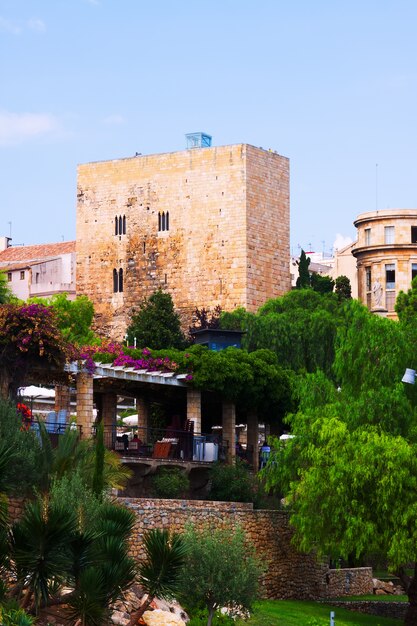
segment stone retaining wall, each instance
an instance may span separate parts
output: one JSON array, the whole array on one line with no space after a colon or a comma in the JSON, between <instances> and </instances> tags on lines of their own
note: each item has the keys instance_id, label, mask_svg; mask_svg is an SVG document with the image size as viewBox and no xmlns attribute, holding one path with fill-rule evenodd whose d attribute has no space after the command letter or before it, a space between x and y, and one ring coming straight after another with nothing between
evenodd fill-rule
<instances>
[{"instance_id":1,"label":"stone retaining wall","mask_svg":"<svg viewBox=\"0 0 417 626\"><path fill-rule=\"evenodd\" d=\"M373 583L372 568L368 567L361 568L341 569L328 569L326 576L326 593L327 597L336 597L352 595L364 595L373 593Z\"/></svg>"},{"instance_id":2,"label":"stone retaining wall","mask_svg":"<svg viewBox=\"0 0 417 626\"><path fill-rule=\"evenodd\" d=\"M375 615L381 617L385 617L404 620L408 606L408 602L368 601L329 601L332 607L338 607L366 614ZM337 622L337 611L336 613L336 624Z\"/></svg>"},{"instance_id":3,"label":"stone retaining wall","mask_svg":"<svg viewBox=\"0 0 417 626\"><path fill-rule=\"evenodd\" d=\"M119 502L135 512L136 522L131 542L131 554L139 560L143 557L143 533L154 528L168 528L176 532L182 532L187 522L193 523L197 529L211 526L215 528L225 527L234 528L239 524L248 538L254 545L258 555L267 564L267 569L261 580L261 594L263 598L278 599L298 598L303 599L317 599L326 595L326 577L327 567L317 562L314 556L299 553L291 544L292 531L288 523L288 516L285 512L273 510L253 510L252 504L229 503L223 502L119 498Z\"/></svg>"},{"instance_id":4,"label":"stone retaining wall","mask_svg":"<svg viewBox=\"0 0 417 626\"><path fill-rule=\"evenodd\" d=\"M9 521L13 522L20 518L23 512L27 499L20 497L10 497L8 500L8 505Z\"/></svg>"}]
</instances>

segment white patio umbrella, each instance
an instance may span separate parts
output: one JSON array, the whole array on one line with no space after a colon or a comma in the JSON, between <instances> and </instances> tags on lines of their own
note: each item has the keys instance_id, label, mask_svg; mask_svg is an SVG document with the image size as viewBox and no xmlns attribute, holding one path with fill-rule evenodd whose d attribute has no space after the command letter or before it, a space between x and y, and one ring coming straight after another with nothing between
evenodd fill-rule
<instances>
[{"instance_id":1,"label":"white patio umbrella","mask_svg":"<svg viewBox=\"0 0 417 626\"><path fill-rule=\"evenodd\" d=\"M138 424L138 414L134 414L127 417L123 418L123 423L127 426L137 426Z\"/></svg>"},{"instance_id":2,"label":"white patio umbrella","mask_svg":"<svg viewBox=\"0 0 417 626\"><path fill-rule=\"evenodd\" d=\"M33 409L33 401L36 399L40 399L55 398L55 390L36 386L32 385L27 387L22 387L18 389L18 394L21 398L25 398L30 400L31 408L31 413Z\"/></svg>"},{"instance_id":3,"label":"white patio umbrella","mask_svg":"<svg viewBox=\"0 0 417 626\"><path fill-rule=\"evenodd\" d=\"M55 390L36 386L32 385L27 387L22 387L18 389L18 395L25 398L55 398Z\"/></svg>"}]
</instances>

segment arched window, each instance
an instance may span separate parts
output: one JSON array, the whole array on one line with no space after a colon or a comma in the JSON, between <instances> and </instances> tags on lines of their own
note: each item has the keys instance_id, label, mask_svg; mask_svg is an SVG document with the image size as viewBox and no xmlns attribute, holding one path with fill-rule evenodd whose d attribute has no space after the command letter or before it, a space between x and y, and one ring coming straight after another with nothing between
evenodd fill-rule
<instances>
[{"instance_id":1,"label":"arched window","mask_svg":"<svg viewBox=\"0 0 417 626\"><path fill-rule=\"evenodd\" d=\"M158 231L161 231L161 214L162 213L158 212Z\"/></svg>"},{"instance_id":2,"label":"arched window","mask_svg":"<svg viewBox=\"0 0 417 626\"><path fill-rule=\"evenodd\" d=\"M119 269L118 282L118 288L119 292L123 292L123 269L121 268Z\"/></svg>"},{"instance_id":3,"label":"arched window","mask_svg":"<svg viewBox=\"0 0 417 626\"><path fill-rule=\"evenodd\" d=\"M122 218L123 217L119 216L119 234L120 236L123 232Z\"/></svg>"},{"instance_id":4,"label":"arched window","mask_svg":"<svg viewBox=\"0 0 417 626\"><path fill-rule=\"evenodd\" d=\"M113 269L113 292L116 293L118 292L118 287L119 283L118 278L118 274L117 269Z\"/></svg>"},{"instance_id":5,"label":"arched window","mask_svg":"<svg viewBox=\"0 0 417 626\"><path fill-rule=\"evenodd\" d=\"M166 215L166 229L168 232L169 228L169 213L167 210Z\"/></svg>"},{"instance_id":6,"label":"arched window","mask_svg":"<svg viewBox=\"0 0 417 626\"><path fill-rule=\"evenodd\" d=\"M165 212L162 212L161 221L161 230L164 231L166 230L165 225Z\"/></svg>"},{"instance_id":7,"label":"arched window","mask_svg":"<svg viewBox=\"0 0 417 626\"><path fill-rule=\"evenodd\" d=\"M123 219L123 234L126 234L126 217L124 214Z\"/></svg>"},{"instance_id":8,"label":"arched window","mask_svg":"<svg viewBox=\"0 0 417 626\"><path fill-rule=\"evenodd\" d=\"M119 217L115 216L115 234L117 237L118 233L118 218Z\"/></svg>"}]
</instances>

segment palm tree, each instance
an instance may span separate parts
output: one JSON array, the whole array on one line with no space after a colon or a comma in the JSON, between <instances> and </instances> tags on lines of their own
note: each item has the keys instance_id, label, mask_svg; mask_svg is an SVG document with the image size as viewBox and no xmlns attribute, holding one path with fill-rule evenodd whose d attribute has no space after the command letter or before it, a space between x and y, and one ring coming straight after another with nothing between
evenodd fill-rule
<instances>
[{"instance_id":1,"label":"palm tree","mask_svg":"<svg viewBox=\"0 0 417 626\"><path fill-rule=\"evenodd\" d=\"M153 529L143 536L146 559L139 567L139 582L148 597L139 610L131 614L129 626L133 626L148 608L155 597L170 599L174 596L178 588L178 581L186 556L186 547L182 536L164 529Z\"/></svg>"}]
</instances>

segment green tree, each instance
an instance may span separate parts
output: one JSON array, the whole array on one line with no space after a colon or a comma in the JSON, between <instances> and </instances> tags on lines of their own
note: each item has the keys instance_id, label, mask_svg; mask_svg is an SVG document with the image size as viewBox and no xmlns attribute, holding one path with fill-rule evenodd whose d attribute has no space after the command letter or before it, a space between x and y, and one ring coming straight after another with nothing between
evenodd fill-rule
<instances>
[{"instance_id":1,"label":"green tree","mask_svg":"<svg viewBox=\"0 0 417 626\"><path fill-rule=\"evenodd\" d=\"M171 295L160 290L158 290L141 304L138 312L133 317L130 325L127 330L128 341L131 346L136 339L136 345L153 349L175 348L180 349L184 348L185 344L185 338L181 328L180 319L178 315L175 311Z\"/></svg>"},{"instance_id":2,"label":"green tree","mask_svg":"<svg viewBox=\"0 0 417 626\"><path fill-rule=\"evenodd\" d=\"M335 285L335 293L337 294L339 301L351 299L351 284L349 279L346 275L341 275L336 278Z\"/></svg>"},{"instance_id":3,"label":"green tree","mask_svg":"<svg viewBox=\"0 0 417 626\"><path fill-rule=\"evenodd\" d=\"M207 626L211 626L214 615L221 607L226 606L233 610L250 609L257 596L258 580L263 570L255 555L254 548L246 539L240 527L235 530L208 528L198 531L191 526L186 529L185 538L187 550L187 563L182 572L180 582L181 594L186 604L196 606L204 604L208 611Z\"/></svg>"},{"instance_id":4,"label":"green tree","mask_svg":"<svg viewBox=\"0 0 417 626\"><path fill-rule=\"evenodd\" d=\"M310 277L309 266L311 261L310 257L306 257L304 250L301 250L300 259L299 257L298 267L299 275L296 282L296 289L304 289L310 287L311 282L310 281Z\"/></svg>"},{"instance_id":5,"label":"green tree","mask_svg":"<svg viewBox=\"0 0 417 626\"><path fill-rule=\"evenodd\" d=\"M0 305L10 302L13 298L13 294L9 286L7 278L7 273L3 271L0 271Z\"/></svg>"},{"instance_id":6,"label":"green tree","mask_svg":"<svg viewBox=\"0 0 417 626\"><path fill-rule=\"evenodd\" d=\"M261 418L268 423L279 425L284 414L292 408L292 397L291 378L288 372L279 365L276 355L269 350L264 349L249 353L243 350L235 348L228 348L218 352L209 350L200 346L196 346L190 350L190 363L193 373L193 385L198 388L212 391L237 403L239 407L256 410Z\"/></svg>"},{"instance_id":7,"label":"green tree","mask_svg":"<svg viewBox=\"0 0 417 626\"><path fill-rule=\"evenodd\" d=\"M316 549L321 554L360 562L366 553L381 553L401 578L409 596L410 604L405 624L415 624L417 619L417 569L411 578L406 577L405 564L412 562L417 563L417 523L415 513L415 503L417 499L417 430L416 391L405 386L400 382L405 363L414 358L403 327L396 322L372 314L355 301L348 308L347 323L338 333L334 371L341 386L339 390L320 371L298 379L300 402L299 412L287 418L294 438L284 444L275 440L271 461L263 472L267 486L284 495L289 506L291 522L295 529L295 540L303 550Z\"/></svg>"},{"instance_id":8,"label":"green tree","mask_svg":"<svg viewBox=\"0 0 417 626\"><path fill-rule=\"evenodd\" d=\"M312 372L319 368L331 376L335 350L335 342L338 329L345 324L346 310L334 293L321 294L311 289L296 289L279 298L269 300L256 314L246 313L244 317L241 311L229 314L224 319L229 325L240 324L246 332L243 337L242 346L250 352L265 348L275 352L279 364L288 369Z\"/></svg>"},{"instance_id":9,"label":"green tree","mask_svg":"<svg viewBox=\"0 0 417 626\"><path fill-rule=\"evenodd\" d=\"M52 307L56 315L57 325L63 336L66 341L77 346L94 345L98 344L100 340L91 329L94 317L94 307L92 302L84 295L78 296L73 300L69 300L67 293L54 295L50 298L31 298L30 303L39 304Z\"/></svg>"},{"instance_id":10,"label":"green tree","mask_svg":"<svg viewBox=\"0 0 417 626\"><path fill-rule=\"evenodd\" d=\"M332 292L335 284L331 277L327 276L323 276L317 273L312 273L310 281L311 286L313 290L323 294Z\"/></svg>"}]
</instances>

